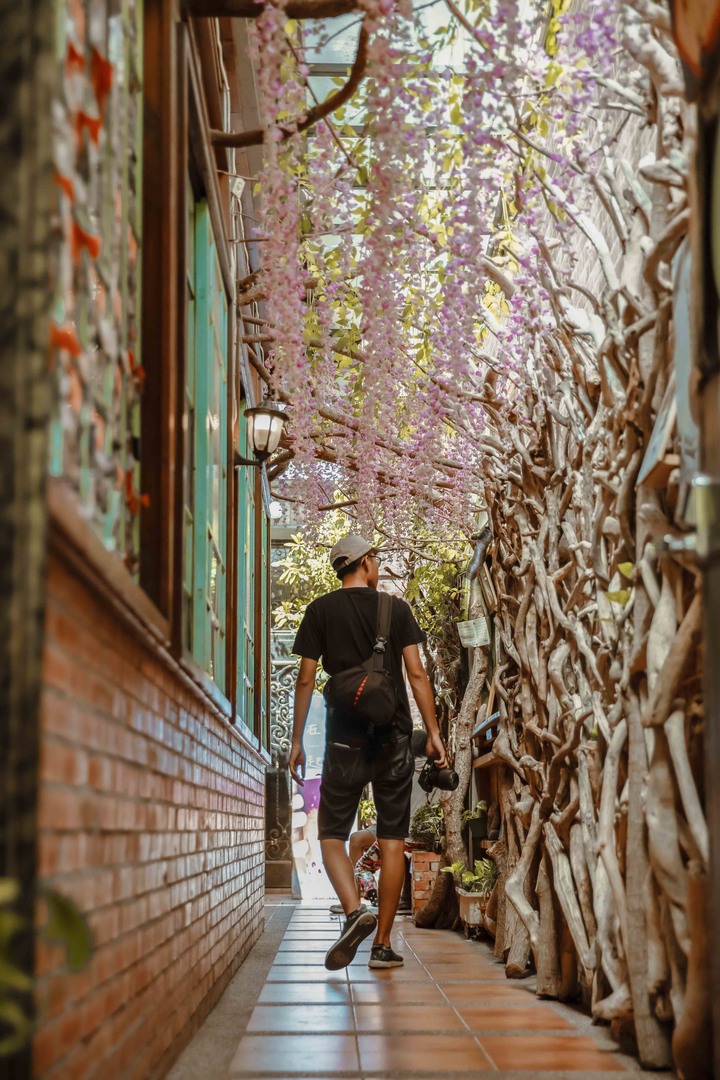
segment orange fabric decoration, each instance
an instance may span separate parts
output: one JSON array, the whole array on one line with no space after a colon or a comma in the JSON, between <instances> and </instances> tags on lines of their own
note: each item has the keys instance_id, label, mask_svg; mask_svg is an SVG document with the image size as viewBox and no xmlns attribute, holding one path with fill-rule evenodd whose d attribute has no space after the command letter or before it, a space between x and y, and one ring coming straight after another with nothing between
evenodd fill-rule
<instances>
[{"instance_id":1,"label":"orange fabric decoration","mask_svg":"<svg viewBox=\"0 0 720 1080\"><path fill-rule=\"evenodd\" d=\"M136 381L140 390L143 387L146 375L145 371L142 365L136 364L134 350L128 349L127 355L131 374Z\"/></svg>"},{"instance_id":2,"label":"orange fabric decoration","mask_svg":"<svg viewBox=\"0 0 720 1080\"><path fill-rule=\"evenodd\" d=\"M73 220L72 227L72 243L73 257L77 262L80 257L82 249L86 249L91 259L95 260L99 257L101 249L101 239L99 236L90 234L83 230L77 222Z\"/></svg>"},{"instance_id":3,"label":"orange fabric decoration","mask_svg":"<svg viewBox=\"0 0 720 1080\"><path fill-rule=\"evenodd\" d=\"M150 504L150 500L149 495L143 494L139 496L135 493L133 475L132 470L128 470L125 475L125 495L126 503L131 513L135 516L140 512L141 507L147 508Z\"/></svg>"},{"instance_id":4,"label":"orange fabric decoration","mask_svg":"<svg viewBox=\"0 0 720 1080\"><path fill-rule=\"evenodd\" d=\"M75 328L71 326L61 327L51 322L49 335L51 347L66 351L73 357L77 357L81 355L83 350L76 332Z\"/></svg>"},{"instance_id":5,"label":"orange fabric decoration","mask_svg":"<svg viewBox=\"0 0 720 1080\"><path fill-rule=\"evenodd\" d=\"M83 130L86 129L91 140L96 145L98 145L103 122L101 118L91 116L83 110L79 110L76 115L76 128L79 139L81 139Z\"/></svg>"},{"instance_id":6,"label":"orange fabric decoration","mask_svg":"<svg viewBox=\"0 0 720 1080\"><path fill-rule=\"evenodd\" d=\"M54 180L57 185L64 193L71 202L74 202L74 186L72 180L68 177L55 171Z\"/></svg>"},{"instance_id":7,"label":"orange fabric decoration","mask_svg":"<svg viewBox=\"0 0 720 1080\"><path fill-rule=\"evenodd\" d=\"M66 65L68 69L73 69L80 71L85 69L86 63L84 55L78 50L71 40L68 44L66 54Z\"/></svg>"},{"instance_id":8,"label":"orange fabric decoration","mask_svg":"<svg viewBox=\"0 0 720 1080\"><path fill-rule=\"evenodd\" d=\"M105 105L113 83L114 71L113 64L99 52L97 48L93 46L91 57L91 79L96 99L100 112L104 113Z\"/></svg>"}]
</instances>

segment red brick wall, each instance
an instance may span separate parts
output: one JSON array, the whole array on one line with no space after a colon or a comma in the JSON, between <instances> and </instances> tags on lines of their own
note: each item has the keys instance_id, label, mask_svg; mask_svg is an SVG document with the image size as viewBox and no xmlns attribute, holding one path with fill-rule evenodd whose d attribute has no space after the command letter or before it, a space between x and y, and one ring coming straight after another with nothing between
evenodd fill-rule
<instances>
[{"instance_id":1,"label":"red brick wall","mask_svg":"<svg viewBox=\"0 0 720 1080\"><path fill-rule=\"evenodd\" d=\"M440 855L433 852L413 851L411 862L412 884L412 907L413 915L428 902L431 895L440 864Z\"/></svg>"},{"instance_id":2,"label":"red brick wall","mask_svg":"<svg viewBox=\"0 0 720 1080\"><path fill-rule=\"evenodd\" d=\"M215 1001L261 932L264 877L264 763L169 662L165 662L54 556L49 565L43 695L39 859L41 876L86 911L94 939L94 955L87 970L68 975L60 948L39 946L39 1028L35 1045L35 1076L76 1080L93 1077L145 1079L162 1076Z\"/></svg>"}]
</instances>

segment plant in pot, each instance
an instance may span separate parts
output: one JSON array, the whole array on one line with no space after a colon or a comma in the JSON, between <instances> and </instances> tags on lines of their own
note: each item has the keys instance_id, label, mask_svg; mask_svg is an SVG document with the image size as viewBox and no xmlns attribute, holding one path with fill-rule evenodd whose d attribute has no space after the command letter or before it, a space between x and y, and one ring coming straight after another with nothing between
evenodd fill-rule
<instances>
[{"instance_id":1,"label":"plant in pot","mask_svg":"<svg viewBox=\"0 0 720 1080\"><path fill-rule=\"evenodd\" d=\"M465 810L462 815L461 823L463 831L467 829L475 840L486 839L488 833L487 822L488 822L487 811L487 803L483 800L479 800L472 809Z\"/></svg>"},{"instance_id":2,"label":"plant in pot","mask_svg":"<svg viewBox=\"0 0 720 1080\"><path fill-rule=\"evenodd\" d=\"M420 805L414 812L410 822L409 835L411 840L422 845L428 850L442 851L442 842L444 834L444 821L441 803L428 802Z\"/></svg>"},{"instance_id":3,"label":"plant in pot","mask_svg":"<svg viewBox=\"0 0 720 1080\"><path fill-rule=\"evenodd\" d=\"M496 881L498 872L495 863L489 857L475 861L473 870L468 869L464 862L456 862L441 871L453 875L459 903L460 916L465 924L467 936L469 928L482 927L482 917L489 897Z\"/></svg>"},{"instance_id":4,"label":"plant in pot","mask_svg":"<svg viewBox=\"0 0 720 1080\"><path fill-rule=\"evenodd\" d=\"M367 799L361 799L358 808L358 821L360 829L364 829L377 820L377 812L373 799L365 798Z\"/></svg>"}]
</instances>

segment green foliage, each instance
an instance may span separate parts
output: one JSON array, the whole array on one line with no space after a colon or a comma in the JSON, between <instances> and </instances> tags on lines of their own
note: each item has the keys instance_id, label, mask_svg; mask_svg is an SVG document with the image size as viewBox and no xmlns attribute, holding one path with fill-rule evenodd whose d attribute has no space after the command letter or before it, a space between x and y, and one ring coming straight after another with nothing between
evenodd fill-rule
<instances>
[{"instance_id":1,"label":"green foliage","mask_svg":"<svg viewBox=\"0 0 720 1080\"><path fill-rule=\"evenodd\" d=\"M377 812L376 807L372 799L361 799L358 808L358 816L360 827L365 828L370 824L377 820Z\"/></svg>"},{"instance_id":2,"label":"green foliage","mask_svg":"<svg viewBox=\"0 0 720 1080\"><path fill-rule=\"evenodd\" d=\"M0 1057L13 1054L25 1044L30 1036L31 1024L21 1005L16 999L17 994L25 995L32 990L32 980L12 960L13 940L26 929L26 921L11 909L19 897L19 885L10 879L0 879L0 1022L3 1032L0 1042Z\"/></svg>"},{"instance_id":3,"label":"green foliage","mask_svg":"<svg viewBox=\"0 0 720 1080\"><path fill-rule=\"evenodd\" d=\"M441 872L453 874L456 885L466 891L487 897L491 893L498 875L496 864L489 857L474 861L474 871L469 870L464 862L455 862L450 866L442 868Z\"/></svg>"},{"instance_id":4,"label":"green foliage","mask_svg":"<svg viewBox=\"0 0 720 1080\"><path fill-rule=\"evenodd\" d=\"M410 824L409 831L410 839L419 842L424 842L431 838L438 841L444 834L444 819L443 810L440 803L423 803L414 811Z\"/></svg>"},{"instance_id":5,"label":"green foliage","mask_svg":"<svg viewBox=\"0 0 720 1080\"><path fill-rule=\"evenodd\" d=\"M483 800L476 802L474 809L462 811L461 824L463 829L467 826L470 821L478 819L487 813L487 803Z\"/></svg>"},{"instance_id":6,"label":"green foliage","mask_svg":"<svg viewBox=\"0 0 720 1080\"><path fill-rule=\"evenodd\" d=\"M408 558L408 573L405 597L412 606L417 619L430 638L435 639L438 644L446 638L453 622L462 617L463 592L461 576L466 560L456 549L438 542L423 544L422 555L412 553Z\"/></svg>"},{"instance_id":7,"label":"green foliage","mask_svg":"<svg viewBox=\"0 0 720 1080\"><path fill-rule=\"evenodd\" d=\"M434 687L436 698L452 717L457 712L462 695L461 674L461 647L454 623L463 618L466 601L463 573L470 555L470 546L463 541L454 546L433 539L420 533L407 557L407 582L405 595L420 625L427 635L425 654L428 661L428 672Z\"/></svg>"},{"instance_id":8,"label":"green foliage","mask_svg":"<svg viewBox=\"0 0 720 1080\"><path fill-rule=\"evenodd\" d=\"M48 918L42 932L46 940L58 942L65 946L68 966L74 971L80 970L88 963L92 950L92 941L89 926L86 919L73 902L56 891L43 886L39 892L46 903Z\"/></svg>"},{"instance_id":9,"label":"green foliage","mask_svg":"<svg viewBox=\"0 0 720 1080\"><path fill-rule=\"evenodd\" d=\"M0 1031L0 1057L11 1056L28 1043L32 1032L32 1024L25 1008L25 999L33 990L32 978L14 963L13 955L17 937L28 931L31 925L30 920L20 915L13 909L20 897L19 883L11 879L0 879ZM44 886L39 892L46 903L47 920L40 933L45 939L62 943L65 947L69 966L73 970L79 970L88 963L92 949L89 927L85 918L73 902Z\"/></svg>"},{"instance_id":10,"label":"green foliage","mask_svg":"<svg viewBox=\"0 0 720 1080\"><path fill-rule=\"evenodd\" d=\"M301 532L293 536L286 555L274 564L275 570L279 569L277 597L273 607L273 623L278 629L297 629L302 619L306 606L316 598L339 587L340 583L329 562L329 553L333 545L353 528L352 524L344 514L336 512L324 515L316 542L309 542Z\"/></svg>"}]
</instances>

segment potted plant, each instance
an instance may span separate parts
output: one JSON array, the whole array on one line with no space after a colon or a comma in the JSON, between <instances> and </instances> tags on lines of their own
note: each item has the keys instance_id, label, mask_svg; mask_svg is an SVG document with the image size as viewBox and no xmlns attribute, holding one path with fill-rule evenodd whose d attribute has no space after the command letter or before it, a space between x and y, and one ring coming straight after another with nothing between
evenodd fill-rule
<instances>
[{"instance_id":1,"label":"potted plant","mask_svg":"<svg viewBox=\"0 0 720 1080\"><path fill-rule=\"evenodd\" d=\"M484 800L480 800L475 804L474 808L464 811L462 815L461 824L463 830L469 829L470 833L474 839L479 840L487 838L488 831L487 824L487 804Z\"/></svg>"},{"instance_id":2,"label":"potted plant","mask_svg":"<svg viewBox=\"0 0 720 1080\"><path fill-rule=\"evenodd\" d=\"M443 812L441 803L422 803L414 812L410 822L409 835L411 840L421 844L428 850L441 850L444 833L444 825Z\"/></svg>"},{"instance_id":3,"label":"potted plant","mask_svg":"<svg viewBox=\"0 0 720 1080\"><path fill-rule=\"evenodd\" d=\"M373 799L365 798L367 799L361 799L358 808L358 820L360 829L364 829L377 820L377 812Z\"/></svg>"},{"instance_id":4,"label":"potted plant","mask_svg":"<svg viewBox=\"0 0 720 1080\"><path fill-rule=\"evenodd\" d=\"M468 869L464 862L455 862L451 866L443 868L442 872L453 874L459 904L460 916L467 927L482 927L482 916L497 877L497 868L492 859L485 858L475 861L473 870Z\"/></svg>"}]
</instances>

